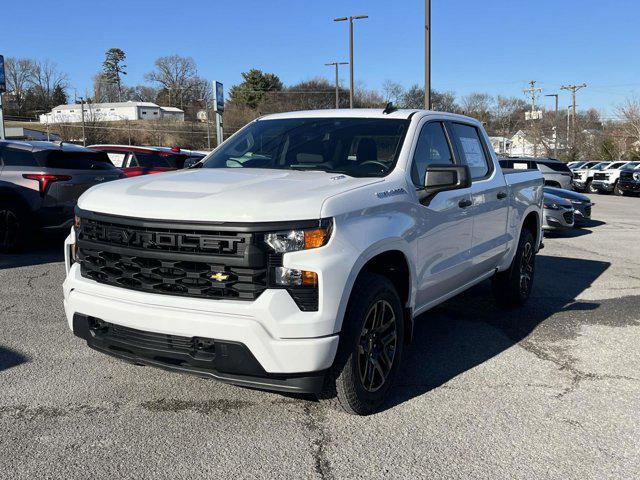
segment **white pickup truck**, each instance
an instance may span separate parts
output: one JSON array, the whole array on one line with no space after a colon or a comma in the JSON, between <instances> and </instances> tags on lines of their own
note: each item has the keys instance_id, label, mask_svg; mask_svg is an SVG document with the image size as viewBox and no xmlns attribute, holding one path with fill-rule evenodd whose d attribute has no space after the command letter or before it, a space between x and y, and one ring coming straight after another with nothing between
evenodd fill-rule
<instances>
[{"instance_id":1,"label":"white pickup truck","mask_svg":"<svg viewBox=\"0 0 640 480\"><path fill-rule=\"evenodd\" d=\"M402 351L411 339L415 317L483 280L493 278L495 296L505 304L518 305L530 296L537 252L541 245L542 175L536 170L502 171L480 122L464 116L420 110L380 110L325 110L268 115L247 125L191 169L117 181L91 188L79 200L74 227L65 244L67 275L64 285L64 305L70 329L95 349L131 362L197 374L248 387L318 394L356 415L377 410L401 368Z\"/></svg>"}]
</instances>

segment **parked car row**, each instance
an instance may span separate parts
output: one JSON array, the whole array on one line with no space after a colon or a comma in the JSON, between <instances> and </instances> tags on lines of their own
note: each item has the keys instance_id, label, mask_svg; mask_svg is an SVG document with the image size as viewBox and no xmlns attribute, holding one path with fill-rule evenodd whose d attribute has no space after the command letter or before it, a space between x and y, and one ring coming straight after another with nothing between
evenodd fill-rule
<instances>
[{"instance_id":1,"label":"parked car row","mask_svg":"<svg viewBox=\"0 0 640 480\"><path fill-rule=\"evenodd\" d=\"M96 145L86 148L71 143L35 141L0 141L0 252L14 250L29 241L30 237L42 231L67 231L72 225L76 203L81 194L94 185L122 178L185 168L204 158L205 152L159 147L139 147L115 145Z\"/></svg>"},{"instance_id":2,"label":"parked car row","mask_svg":"<svg viewBox=\"0 0 640 480\"><path fill-rule=\"evenodd\" d=\"M636 194L640 193L640 162L636 161L618 161L614 162L572 162L568 167L572 169L573 175L573 185L574 189L591 193L614 193L617 195Z\"/></svg>"}]
</instances>

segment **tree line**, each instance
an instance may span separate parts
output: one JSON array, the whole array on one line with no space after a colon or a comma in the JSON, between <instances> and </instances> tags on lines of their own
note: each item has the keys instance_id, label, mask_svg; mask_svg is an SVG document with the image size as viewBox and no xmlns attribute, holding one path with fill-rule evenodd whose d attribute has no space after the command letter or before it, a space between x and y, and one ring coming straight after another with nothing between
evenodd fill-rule
<instances>
[{"instance_id":1,"label":"tree line","mask_svg":"<svg viewBox=\"0 0 640 480\"><path fill-rule=\"evenodd\" d=\"M510 137L519 131L539 146L539 153L549 155L554 153L566 160L577 158L611 159L640 157L640 100L630 99L616 109L617 120L603 119L595 109L578 112L575 119L571 119L571 133L566 129L568 113L543 110L542 120L526 121L525 114L531 107L523 98L476 92L461 96L451 91L432 90L432 109L471 116L481 121L491 136ZM144 83L133 85L127 84L127 55L120 48L111 48L105 52L101 68L93 77L92 91L84 94L86 101L96 103L127 101L143 101L181 108L187 120L194 123L190 128L192 143L203 142L194 140L195 122L197 112L213 104L211 82L199 75L194 58L175 55L162 56L156 59L152 70L144 75ZM225 134L233 133L250 121L264 114L295 110L335 108L335 86L325 78L315 77L286 86L277 74L251 69L242 73L242 81L229 89L224 118ZM67 75L52 61L10 57L5 60L8 93L4 95L6 116L33 117L69 101L70 82ZM354 91L354 107L359 108L383 108L388 101L400 108L423 108L425 90L417 84L408 88L388 79L379 91L358 84ZM338 89L338 102L341 109L349 106L349 90L340 85ZM554 149L556 136L561 149L558 153ZM103 132L108 132L108 126L102 126Z\"/></svg>"}]
</instances>

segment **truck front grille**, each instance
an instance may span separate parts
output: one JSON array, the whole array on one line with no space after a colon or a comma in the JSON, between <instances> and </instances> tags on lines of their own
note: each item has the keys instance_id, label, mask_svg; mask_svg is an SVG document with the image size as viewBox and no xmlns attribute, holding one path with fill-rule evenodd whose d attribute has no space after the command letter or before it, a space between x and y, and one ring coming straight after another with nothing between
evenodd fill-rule
<instances>
[{"instance_id":1,"label":"truck front grille","mask_svg":"<svg viewBox=\"0 0 640 480\"><path fill-rule=\"evenodd\" d=\"M593 179L596 180L604 180L607 178L606 174L602 173L594 173Z\"/></svg>"},{"instance_id":2,"label":"truck front grille","mask_svg":"<svg viewBox=\"0 0 640 480\"><path fill-rule=\"evenodd\" d=\"M146 292L186 296L223 299L255 300L266 288L266 268L250 268L232 267L214 263L151 258L137 252L130 252L126 254L81 246L78 251L78 259L81 265L81 275L101 283Z\"/></svg>"},{"instance_id":3,"label":"truck front grille","mask_svg":"<svg viewBox=\"0 0 640 480\"><path fill-rule=\"evenodd\" d=\"M82 275L101 283L144 292L203 298L220 299L255 300L267 287L267 251L260 235L252 232L222 230L212 226L174 224L158 221L145 221L92 214L88 217L81 217L80 227L77 231L78 255Z\"/></svg>"}]
</instances>

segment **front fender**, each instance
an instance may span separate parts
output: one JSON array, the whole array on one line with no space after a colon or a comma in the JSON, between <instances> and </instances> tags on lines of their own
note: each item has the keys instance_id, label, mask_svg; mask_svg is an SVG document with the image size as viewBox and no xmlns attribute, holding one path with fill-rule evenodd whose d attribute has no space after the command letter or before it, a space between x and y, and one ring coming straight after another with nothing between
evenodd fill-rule
<instances>
[{"instance_id":1,"label":"front fender","mask_svg":"<svg viewBox=\"0 0 640 480\"><path fill-rule=\"evenodd\" d=\"M320 285L319 310L326 334L336 333L340 331L350 295L358 275L367 262L379 254L390 251L399 251L404 255L410 270L410 281L409 306L413 305L415 296L414 289L416 282L415 262L416 248L412 235L415 221L408 210L398 213L397 205L392 216L387 209L369 210L358 215L348 214L335 217L333 234L328 244L318 249L286 254L283 260L284 266L314 271L318 273Z\"/></svg>"}]
</instances>

